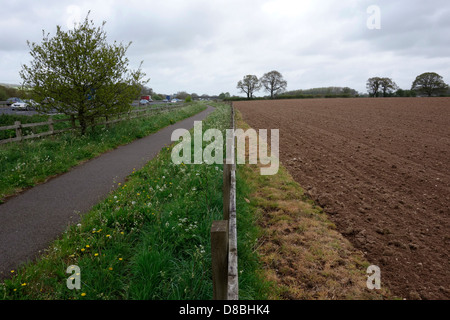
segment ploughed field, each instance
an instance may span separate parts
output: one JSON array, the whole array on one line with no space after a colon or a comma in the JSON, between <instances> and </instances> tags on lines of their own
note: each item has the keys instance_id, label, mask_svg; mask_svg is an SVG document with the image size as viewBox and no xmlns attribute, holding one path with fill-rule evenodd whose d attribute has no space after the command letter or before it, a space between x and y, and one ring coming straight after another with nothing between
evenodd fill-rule
<instances>
[{"instance_id":1,"label":"ploughed field","mask_svg":"<svg viewBox=\"0 0 450 320\"><path fill-rule=\"evenodd\" d=\"M387 286L394 294L409 299L450 299L450 98L357 98L353 99L313 99L234 102L234 106L241 112L244 119L254 129L280 129L280 160L294 178L328 214L340 232L365 254L369 262L381 267L381 285Z\"/></svg>"}]
</instances>

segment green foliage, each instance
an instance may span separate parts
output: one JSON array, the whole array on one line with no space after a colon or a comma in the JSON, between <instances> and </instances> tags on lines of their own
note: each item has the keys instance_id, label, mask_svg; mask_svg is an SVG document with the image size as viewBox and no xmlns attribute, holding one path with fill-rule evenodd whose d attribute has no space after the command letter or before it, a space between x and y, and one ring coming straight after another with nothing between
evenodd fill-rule
<instances>
[{"instance_id":1,"label":"green foliage","mask_svg":"<svg viewBox=\"0 0 450 320\"><path fill-rule=\"evenodd\" d=\"M5 197L12 194L16 191L37 184L50 176L64 172L80 162L89 159L114 148L150 134L161 128L180 120L193 115L203 110L205 106L197 103L184 108L162 113L154 116L122 121L109 127L99 126L92 130L88 130L84 136L80 136L76 133L66 133L39 139L26 140L19 143L12 143L0 145L0 201ZM1 115L0 121L7 125L18 119L24 122L46 121L48 117L36 115L32 117L22 116ZM55 129L60 129L57 125L64 124L55 124ZM43 131L49 130L44 126ZM10 133L14 136L14 130Z\"/></svg>"},{"instance_id":2,"label":"green foliage","mask_svg":"<svg viewBox=\"0 0 450 320\"><path fill-rule=\"evenodd\" d=\"M130 107L132 101L139 93L144 83L142 79L145 75L140 70L132 71L128 70L129 59L124 55L131 44L126 45L115 43L109 44L106 39L106 33L103 29L105 22L99 27L95 27L93 21L88 20L88 15L82 24L72 30L64 31L59 25L55 36L51 38L43 32L43 39L41 44L32 43L28 42L32 59L30 65L23 65L20 73L25 85L31 88L34 100L40 103L39 111L47 111L53 109L66 114L76 114L82 128L82 134L86 132L87 124L92 118L127 111Z\"/></svg>"},{"instance_id":3,"label":"green foliage","mask_svg":"<svg viewBox=\"0 0 450 320\"><path fill-rule=\"evenodd\" d=\"M192 102L192 97L189 95L185 98L185 102L188 103Z\"/></svg>"},{"instance_id":4,"label":"green foliage","mask_svg":"<svg viewBox=\"0 0 450 320\"><path fill-rule=\"evenodd\" d=\"M222 165L174 165L171 160L171 146L169 146L143 168L130 176L126 183L117 186L116 190L84 216L79 226L73 226L56 241L36 263L31 263L19 270L15 270L13 279L0 283L0 299L87 299L91 300L110 299L127 299L132 300L161 299L210 300L212 295L210 229L212 221L222 219ZM255 250L257 232L254 224L254 216L243 198L238 196L238 258L240 296L244 299L263 299L268 296L258 271L259 265ZM229 105L211 103L216 109L203 123L203 130L214 128L225 131L229 124ZM80 266L82 283L81 290L70 290L65 286L68 275L64 272L69 265ZM238 179L238 194L246 194L250 190Z\"/></svg>"},{"instance_id":5,"label":"green foliage","mask_svg":"<svg viewBox=\"0 0 450 320\"><path fill-rule=\"evenodd\" d=\"M417 76L412 85L411 90L414 90L420 93L428 96L439 95L445 94L449 87L443 80L443 77L436 73L432 72L427 72Z\"/></svg>"}]
</instances>

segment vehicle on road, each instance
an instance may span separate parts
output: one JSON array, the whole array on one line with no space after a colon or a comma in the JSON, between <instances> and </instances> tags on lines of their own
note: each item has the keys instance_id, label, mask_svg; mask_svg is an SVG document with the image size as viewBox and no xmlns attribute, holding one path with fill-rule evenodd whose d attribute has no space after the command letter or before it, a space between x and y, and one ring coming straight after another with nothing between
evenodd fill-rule
<instances>
[{"instance_id":1,"label":"vehicle on road","mask_svg":"<svg viewBox=\"0 0 450 320\"><path fill-rule=\"evenodd\" d=\"M11 105L11 109L17 111L26 111L30 110L29 104L25 102L21 101L22 102L16 102Z\"/></svg>"},{"instance_id":2,"label":"vehicle on road","mask_svg":"<svg viewBox=\"0 0 450 320\"><path fill-rule=\"evenodd\" d=\"M18 102L22 102L23 101L19 98L15 97L10 97L12 98L8 98L7 101L6 99L7 103L6 102L7 106L11 106L14 103Z\"/></svg>"},{"instance_id":3,"label":"vehicle on road","mask_svg":"<svg viewBox=\"0 0 450 320\"><path fill-rule=\"evenodd\" d=\"M139 99L144 100L148 100L146 101L151 102L154 100L152 100L150 95L144 95L146 96L141 96L141 98Z\"/></svg>"},{"instance_id":4,"label":"vehicle on road","mask_svg":"<svg viewBox=\"0 0 450 320\"><path fill-rule=\"evenodd\" d=\"M141 99L139 103L141 105L146 105L150 103L148 100L142 99Z\"/></svg>"}]
</instances>

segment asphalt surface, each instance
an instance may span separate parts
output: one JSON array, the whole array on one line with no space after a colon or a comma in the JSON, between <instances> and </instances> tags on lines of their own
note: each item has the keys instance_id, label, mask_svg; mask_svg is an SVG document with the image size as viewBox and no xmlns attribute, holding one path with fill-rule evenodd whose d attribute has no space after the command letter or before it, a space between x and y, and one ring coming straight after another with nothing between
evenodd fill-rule
<instances>
[{"instance_id":1,"label":"asphalt surface","mask_svg":"<svg viewBox=\"0 0 450 320\"><path fill-rule=\"evenodd\" d=\"M209 106L206 110L194 116L162 129L155 133L109 152L76 167L68 172L36 186L10 199L0 206L0 279L10 276L10 271L17 268L20 264L34 259L46 248L66 230L69 224L78 223L81 219L80 215L87 212L96 204L104 199L114 189L118 182L124 182L127 176L131 174L134 168L138 170L159 153L164 146L172 143L171 134L177 128L191 129L195 121L202 120L215 109Z\"/></svg>"}]
</instances>

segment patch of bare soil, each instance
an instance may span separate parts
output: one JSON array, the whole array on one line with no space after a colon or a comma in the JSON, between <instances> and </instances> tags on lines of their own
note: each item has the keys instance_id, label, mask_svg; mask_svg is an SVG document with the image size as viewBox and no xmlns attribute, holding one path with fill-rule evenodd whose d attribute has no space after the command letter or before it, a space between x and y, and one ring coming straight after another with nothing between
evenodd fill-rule
<instances>
[{"instance_id":1,"label":"patch of bare soil","mask_svg":"<svg viewBox=\"0 0 450 320\"><path fill-rule=\"evenodd\" d=\"M450 108L450 98L380 98L376 99L318 99L235 102L234 106L242 113L244 121L255 129L280 129L280 160L294 178L325 211L341 233L357 248L364 252L369 262L381 268L382 286L386 286L396 295L409 299L450 299L450 261L449 257L450 231Z\"/></svg>"}]
</instances>

